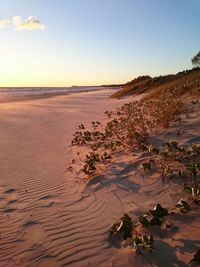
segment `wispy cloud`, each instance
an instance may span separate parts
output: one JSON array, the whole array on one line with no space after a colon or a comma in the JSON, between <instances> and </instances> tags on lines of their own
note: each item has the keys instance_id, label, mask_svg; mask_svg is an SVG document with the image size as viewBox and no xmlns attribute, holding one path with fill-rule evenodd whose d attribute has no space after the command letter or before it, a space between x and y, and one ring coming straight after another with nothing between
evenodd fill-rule
<instances>
[{"instance_id":1,"label":"wispy cloud","mask_svg":"<svg viewBox=\"0 0 200 267\"><path fill-rule=\"evenodd\" d=\"M0 29L5 29L10 23L13 26L14 30L18 31L23 30L43 30L45 29L45 25L40 22L39 20L34 18L35 17L30 16L26 19L24 19L20 16L14 16L12 19L12 23L7 19L0 19Z\"/></svg>"},{"instance_id":2,"label":"wispy cloud","mask_svg":"<svg viewBox=\"0 0 200 267\"><path fill-rule=\"evenodd\" d=\"M9 25L10 21L7 19L1 19L0 22L0 29L4 29Z\"/></svg>"},{"instance_id":3,"label":"wispy cloud","mask_svg":"<svg viewBox=\"0 0 200 267\"><path fill-rule=\"evenodd\" d=\"M34 29L40 30L44 30L45 28L44 24L43 24L38 20L34 18L31 16L30 16L26 19L24 19L20 16L14 16L12 20L13 25L15 30L36 30Z\"/></svg>"}]
</instances>

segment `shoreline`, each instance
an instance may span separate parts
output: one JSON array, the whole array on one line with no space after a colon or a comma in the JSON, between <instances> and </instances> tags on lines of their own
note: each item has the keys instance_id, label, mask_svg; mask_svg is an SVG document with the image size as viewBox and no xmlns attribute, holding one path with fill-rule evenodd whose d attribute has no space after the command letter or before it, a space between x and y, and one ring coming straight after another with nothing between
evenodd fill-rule
<instances>
[{"instance_id":1,"label":"shoreline","mask_svg":"<svg viewBox=\"0 0 200 267\"><path fill-rule=\"evenodd\" d=\"M28 90L24 92L22 91L19 92L21 93L11 92L2 92L0 88L0 103L15 102L29 100L34 100L44 98L51 98L57 96L63 96L73 94L85 93L92 92L96 92L106 90L112 90L112 92L118 90L118 88L104 87L86 87L74 90L75 89L66 88L66 91L61 89L62 90L56 88L52 88L52 90L57 90L53 92L48 91L49 89L50 88L43 89L43 92L39 91L37 91L37 87L35 88L35 92L34 94L30 87L26 89L30 89L30 91ZM5 88L7 89L11 89L12 92L12 88ZM46 92L44 91L47 90Z\"/></svg>"}]
</instances>

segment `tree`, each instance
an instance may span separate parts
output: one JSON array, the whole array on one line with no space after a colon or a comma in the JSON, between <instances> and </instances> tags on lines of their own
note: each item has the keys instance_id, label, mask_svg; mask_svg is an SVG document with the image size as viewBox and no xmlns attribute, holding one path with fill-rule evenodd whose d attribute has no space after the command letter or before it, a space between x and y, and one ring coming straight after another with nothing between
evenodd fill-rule
<instances>
[{"instance_id":1,"label":"tree","mask_svg":"<svg viewBox=\"0 0 200 267\"><path fill-rule=\"evenodd\" d=\"M200 67L200 50L191 60L193 66L196 67Z\"/></svg>"}]
</instances>

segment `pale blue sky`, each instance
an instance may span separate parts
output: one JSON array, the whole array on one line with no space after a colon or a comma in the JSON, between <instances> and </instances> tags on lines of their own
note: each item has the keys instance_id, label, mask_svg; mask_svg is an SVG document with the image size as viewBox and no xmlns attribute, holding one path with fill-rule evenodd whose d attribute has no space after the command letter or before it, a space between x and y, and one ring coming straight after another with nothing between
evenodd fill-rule
<instances>
[{"instance_id":1,"label":"pale blue sky","mask_svg":"<svg viewBox=\"0 0 200 267\"><path fill-rule=\"evenodd\" d=\"M192 67L190 58L200 50L200 0L194 0L0 0L0 26L2 20L8 19L7 26L3 25L0 30L0 86L59 86L82 85L98 85L108 83L122 83L141 75L148 74L154 76L177 72ZM12 23L12 17L21 16L23 20L19 27ZM39 21L34 28L30 28L31 22L30 16Z\"/></svg>"}]
</instances>

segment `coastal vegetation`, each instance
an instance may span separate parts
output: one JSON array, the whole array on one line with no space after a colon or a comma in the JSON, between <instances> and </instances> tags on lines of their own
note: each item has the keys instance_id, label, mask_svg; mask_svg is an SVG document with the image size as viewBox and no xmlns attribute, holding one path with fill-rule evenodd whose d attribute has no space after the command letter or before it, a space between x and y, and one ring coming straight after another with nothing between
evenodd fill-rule
<instances>
[{"instance_id":1,"label":"coastal vegetation","mask_svg":"<svg viewBox=\"0 0 200 267\"><path fill-rule=\"evenodd\" d=\"M191 60L192 63L194 67L200 67L200 50Z\"/></svg>"},{"instance_id":2,"label":"coastal vegetation","mask_svg":"<svg viewBox=\"0 0 200 267\"><path fill-rule=\"evenodd\" d=\"M134 252L140 254L153 251L155 241L153 228L158 227L164 231L173 228L173 216L178 212L181 214L186 214L199 207L200 201L200 145L195 142L186 147L173 140L167 139L167 141L158 146L150 142L151 136L169 128L172 123L177 122L190 117L192 111L198 118L200 106L199 100L200 92L200 69L192 69L194 70L182 72L176 75L169 75L164 77L154 78L147 76L140 77L127 84L125 88L114 94L112 97L117 97L129 94L134 90L138 93L146 92L142 100L131 102L122 106L114 111L105 111L105 122L93 121L89 130L82 124L78 126L78 130L73 134L72 145L78 149L83 146L87 152L84 159L80 157L80 151L77 152L82 165L78 171L75 167L78 159L73 159L72 163L68 169L78 177L82 172L89 181L102 171L102 165L111 160L114 154L124 151L128 153L144 153L145 155L141 160L141 164L137 171L146 179L152 179L155 174L159 174L160 179L175 181L179 184L182 189L184 197L179 200L175 205L169 208L164 207L158 202L154 209L150 209L139 216L137 222L132 220L131 214L125 213L110 229L110 238L116 240L123 246L130 246ZM190 262L199 264L199 250L197 250ZM183 133L181 129L177 129L176 136L181 136Z\"/></svg>"},{"instance_id":3,"label":"coastal vegetation","mask_svg":"<svg viewBox=\"0 0 200 267\"><path fill-rule=\"evenodd\" d=\"M111 96L113 98L120 98L126 96L144 93L148 93L149 98L153 97L170 96L170 95L174 97L181 98L187 96L193 95L200 96L200 90L199 88L200 84L200 69L197 67L193 69L180 72L174 75L168 75L155 77L153 78L149 76L141 76L123 85L122 88ZM198 56L198 67L200 61Z\"/></svg>"}]
</instances>

